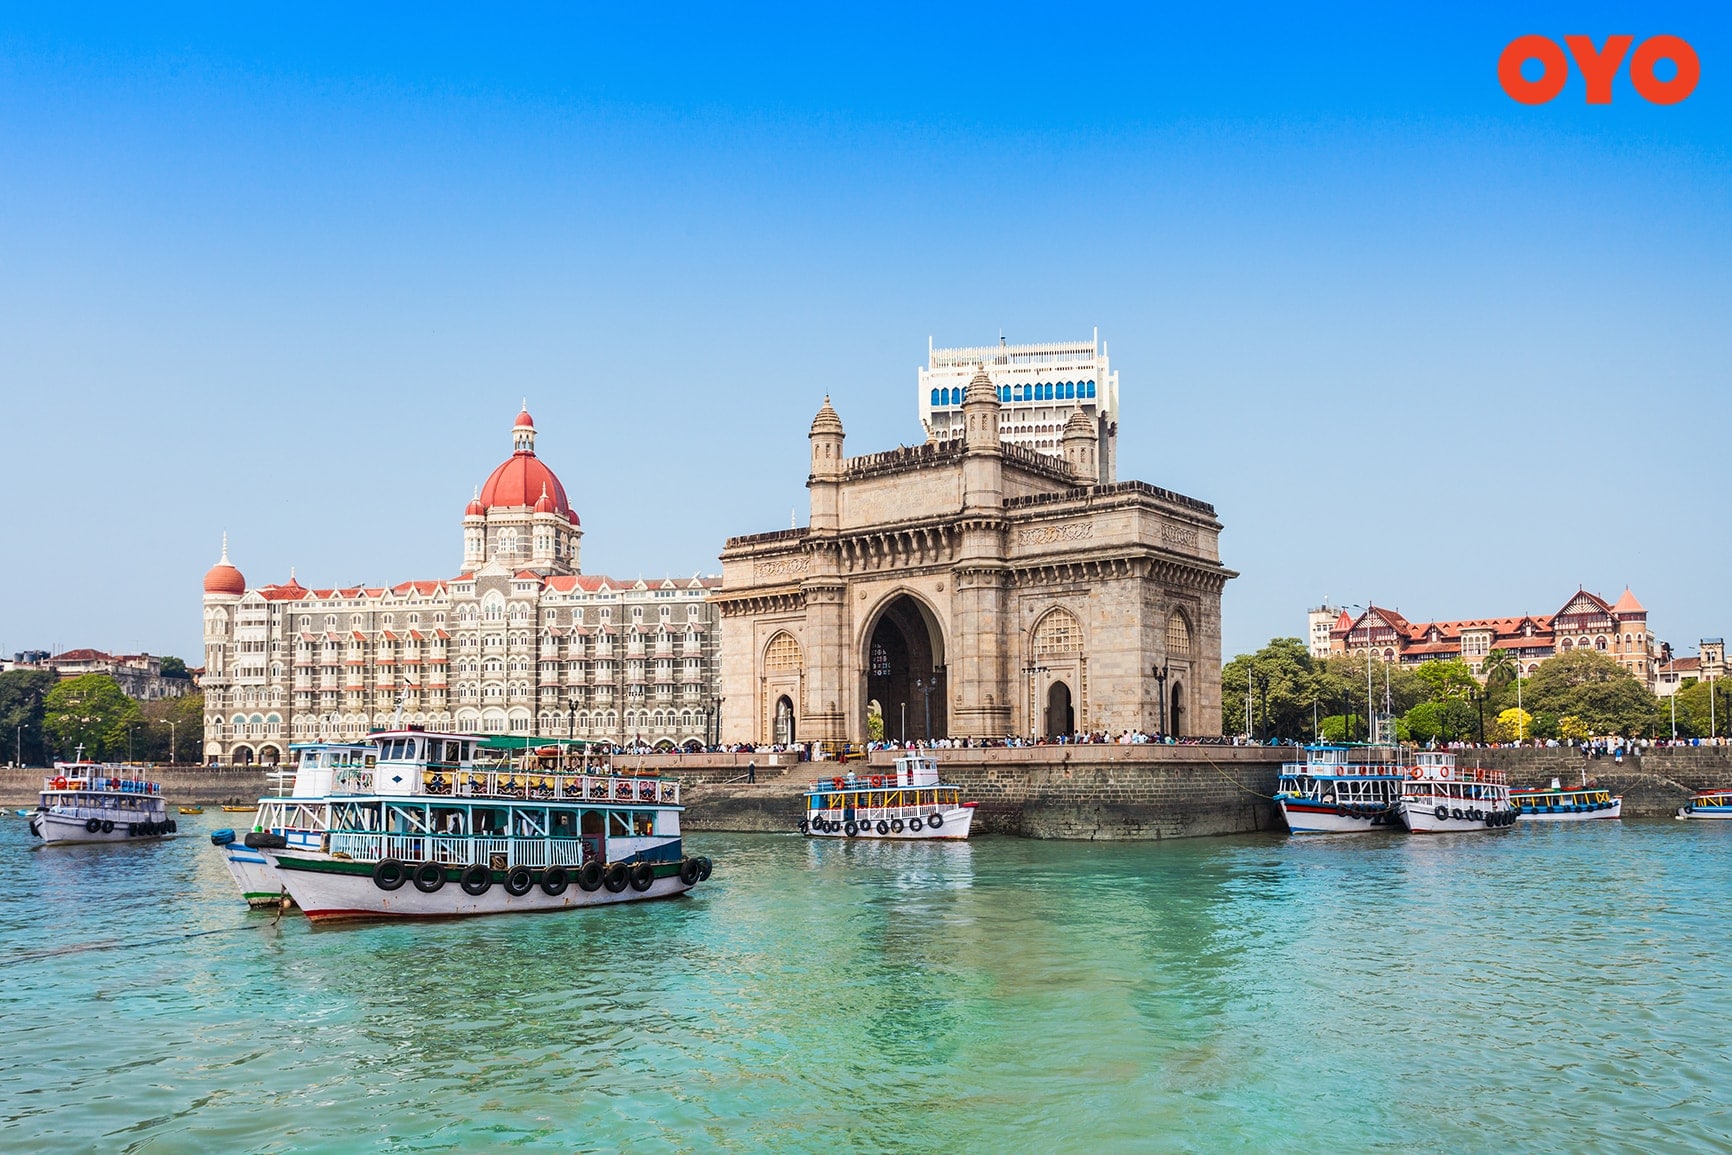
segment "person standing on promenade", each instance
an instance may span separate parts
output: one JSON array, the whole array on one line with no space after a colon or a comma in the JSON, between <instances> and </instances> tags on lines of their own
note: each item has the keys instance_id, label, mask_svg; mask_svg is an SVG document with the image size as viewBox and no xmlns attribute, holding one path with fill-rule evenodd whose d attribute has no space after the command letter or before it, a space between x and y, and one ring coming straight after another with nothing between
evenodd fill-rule
<instances>
[{"instance_id":1,"label":"person standing on promenade","mask_svg":"<svg viewBox=\"0 0 1732 1155\"><path fill-rule=\"evenodd\" d=\"M747 780L748 784L755 784L755 775L756 767L755 760L748 762Z\"/></svg>"}]
</instances>

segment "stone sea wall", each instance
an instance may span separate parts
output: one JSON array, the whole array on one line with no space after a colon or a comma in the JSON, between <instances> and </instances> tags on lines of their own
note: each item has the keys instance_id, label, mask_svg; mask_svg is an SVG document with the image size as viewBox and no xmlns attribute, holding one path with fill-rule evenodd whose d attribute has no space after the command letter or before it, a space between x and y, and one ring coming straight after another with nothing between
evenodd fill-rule
<instances>
[{"instance_id":1,"label":"stone sea wall","mask_svg":"<svg viewBox=\"0 0 1732 1155\"><path fill-rule=\"evenodd\" d=\"M1581 785L1584 776L1624 798L1623 815L1630 817L1669 817L1699 789L1732 786L1732 746L1712 747L1662 747L1626 754L1621 762L1610 755L1586 759L1580 749L1497 749L1462 752L1461 762L1504 770L1513 786L1547 787L1555 776L1563 786Z\"/></svg>"},{"instance_id":2,"label":"stone sea wall","mask_svg":"<svg viewBox=\"0 0 1732 1155\"><path fill-rule=\"evenodd\" d=\"M276 791L276 785L262 769L207 769L200 766L150 769L145 776L162 785L164 795L172 805L194 805L247 804ZM36 804L46 771L39 769L9 769L0 769L0 804L13 808Z\"/></svg>"}]
</instances>

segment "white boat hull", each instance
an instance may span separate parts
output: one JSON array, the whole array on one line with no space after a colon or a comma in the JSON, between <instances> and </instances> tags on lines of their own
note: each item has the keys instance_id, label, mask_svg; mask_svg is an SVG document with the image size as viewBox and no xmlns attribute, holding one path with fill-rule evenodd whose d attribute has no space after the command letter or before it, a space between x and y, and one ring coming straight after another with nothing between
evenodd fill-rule
<instances>
[{"instance_id":1,"label":"white boat hull","mask_svg":"<svg viewBox=\"0 0 1732 1155\"><path fill-rule=\"evenodd\" d=\"M1618 819L1621 815L1621 799L1614 799L1610 806L1599 809L1580 812L1528 812L1524 810L1520 815L1520 820L1526 822L1578 822L1608 819Z\"/></svg>"},{"instance_id":2,"label":"white boat hull","mask_svg":"<svg viewBox=\"0 0 1732 1155\"><path fill-rule=\"evenodd\" d=\"M333 862L328 858L267 851L263 853L296 904L313 922L408 918L449 918L501 914L550 912L678 896L693 888L676 874L658 878L643 892L628 887L615 893L603 888L590 892L580 889L574 878L562 893L551 897L537 885L521 896L511 896L497 880L481 896L470 895L454 880L432 893L421 892L411 881L390 892L377 887L371 875L371 863L354 863L355 873L335 873L315 868Z\"/></svg>"},{"instance_id":3,"label":"white boat hull","mask_svg":"<svg viewBox=\"0 0 1732 1155\"><path fill-rule=\"evenodd\" d=\"M276 870L260 852L236 842L221 848L225 864L248 905L255 908L275 908L281 905L286 889Z\"/></svg>"},{"instance_id":4,"label":"white boat hull","mask_svg":"<svg viewBox=\"0 0 1732 1155\"><path fill-rule=\"evenodd\" d=\"M1399 821L1392 808L1379 813L1347 812L1337 805L1303 802L1280 799L1279 803L1283 817L1291 833L1365 833L1399 828Z\"/></svg>"},{"instance_id":5,"label":"white boat hull","mask_svg":"<svg viewBox=\"0 0 1732 1155\"><path fill-rule=\"evenodd\" d=\"M1676 817L1680 819L1707 820L1723 820L1732 819L1732 807L1718 808L1698 808L1686 807L1681 809Z\"/></svg>"},{"instance_id":6,"label":"white boat hull","mask_svg":"<svg viewBox=\"0 0 1732 1155\"><path fill-rule=\"evenodd\" d=\"M915 832L907 820L903 820L903 828L900 832L890 829L890 819L878 819L857 823L857 831L853 836L846 833L846 823L838 823L838 828L821 830L812 827L809 821L803 832L807 837L890 841L965 840L969 837L973 814L971 806L938 811L943 821L936 829L923 819L921 829ZM881 821L885 822L886 830L880 834L877 823Z\"/></svg>"},{"instance_id":7,"label":"white boat hull","mask_svg":"<svg viewBox=\"0 0 1732 1155\"><path fill-rule=\"evenodd\" d=\"M1448 817L1437 818L1435 804L1414 805L1405 800L1398 806L1402 823L1411 834L1497 831L1512 828L1515 821L1499 822L1492 820L1497 811L1488 811L1478 807L1473 808L1484 816L1479 818L1462 817L1456 819L1453 806ZM1503 814L1512 814L1510 810L1503 810Z\"/></svg>"},{"instance_id":8,"label":"white boat hull","mask_svg":"<svg viewBox=\"0 0 1732 1155\"><path fill-rule=\"evenodd\" d=\"M107 820L113 823L111 830L88 831L86 818L38 811L30 817L31 829L48 845L142 842L168 839L174 836L166 832L152 835L128 832L128 821Z\"/></svg>"}]
</instances>

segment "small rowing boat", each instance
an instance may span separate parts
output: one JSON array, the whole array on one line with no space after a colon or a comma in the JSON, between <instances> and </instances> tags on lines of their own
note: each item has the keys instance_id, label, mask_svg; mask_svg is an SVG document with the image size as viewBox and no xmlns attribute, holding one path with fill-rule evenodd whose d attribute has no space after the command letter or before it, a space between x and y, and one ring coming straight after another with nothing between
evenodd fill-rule
<instances>
[{"instance_id":1,"label":"small rowing boat","mask_svg":"<svg viewBox=\"0 0 1732 1155\"><path fill-rule=\"evenodd\" d=\"M204 810L202 806L195 805L193 806L178 806L178 812L183 815L196 815L203 814Z\"/></svg>"},{"instance_id":2,"label":"small rowing boat","mask_svg":"<svg viewBox=\"0 0 1732 1155\"><path fill-rule=\"evenodd\" d=\"M257 805L222 805L220 809L225 813L254 813L257 809Z\"/></svg>"},{"instance_id":3,"label":"small rowing boat","mask_svg":"<svg viewBox=\"0 0 1732 1155\"><path fill-rule=\"evenodd\" d=\"M1568 822L1620 818L1622 799L1597 786L1562 789L1558 779L1553 778L1549 789L1511 789L1510 802L1519 808L1519 818L1531 821Z\"/></svg>"}]
</instances>

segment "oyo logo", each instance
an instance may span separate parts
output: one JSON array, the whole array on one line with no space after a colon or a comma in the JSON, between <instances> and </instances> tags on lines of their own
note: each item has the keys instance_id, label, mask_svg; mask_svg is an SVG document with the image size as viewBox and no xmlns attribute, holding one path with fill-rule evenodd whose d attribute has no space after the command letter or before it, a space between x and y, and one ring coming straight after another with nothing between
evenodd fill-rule
<instances>
[{"instance_id":1,"label":"oyo logo","mask_svg":"<svg viewBox=\"0 0 1732 1155\"><path fill-rule=\"evenodd\" d=\"M1629 76L1636 91L1649 102L1662 105L1678 104L1694 92L1700 77L1700 63L1694 48L1680 37L1659 34L1642 42L1630 57ZM1518 102L1534 105L1548 103L1562 91L1568 77L1569 63L1563 48L1545 35L1522 35L1508 44L1498 60L1498 80L1507 94ZM1609 35L1603 47L1596 51L1589 36L1570 35L1563 38L1583 77L1588 104L1611 104L1613 80L1634 40L1633 35ZM1528 60L1539 60L1544 70L1537 80L1527 80L1521 70ZM1669 78L1661 80L1656 68L1661 60L1671 61L1676 72Z\"/></svg>"}]
</instances>

